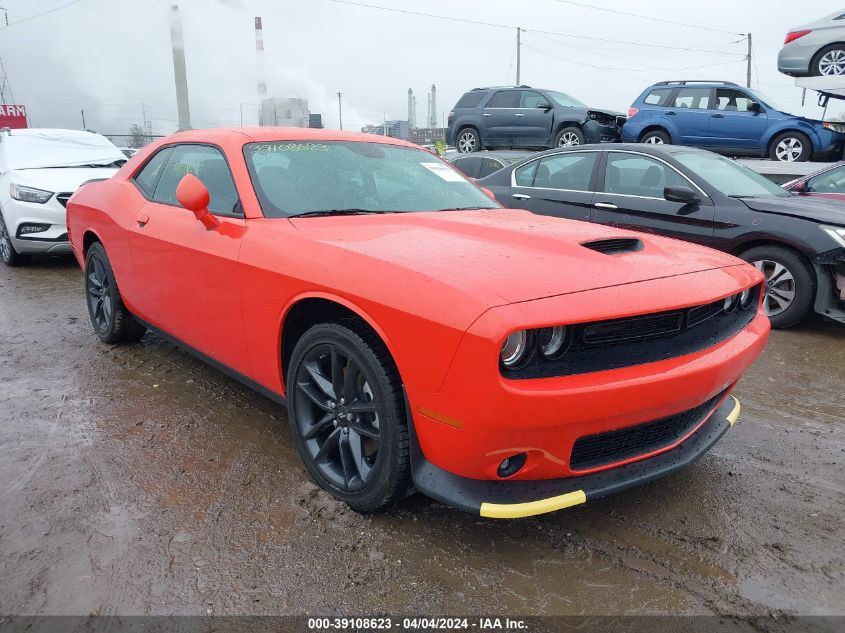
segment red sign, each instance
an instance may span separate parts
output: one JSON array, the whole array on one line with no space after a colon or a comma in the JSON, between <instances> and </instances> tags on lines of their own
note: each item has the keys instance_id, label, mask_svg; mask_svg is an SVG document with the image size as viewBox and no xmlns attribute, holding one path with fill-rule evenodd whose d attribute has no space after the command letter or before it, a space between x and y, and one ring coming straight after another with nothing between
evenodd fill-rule
<instances>
[{"instance_id":1,"label":"red sign","mask_svg":"<svg viewBox=\"0 0 845 633\"><path fill-rule=\"evenodd\" d=\"M25 105L10 105L2 104L0 107L0 127L6 127L16 129L28 127Z\"/></svg>"}]
</instances>

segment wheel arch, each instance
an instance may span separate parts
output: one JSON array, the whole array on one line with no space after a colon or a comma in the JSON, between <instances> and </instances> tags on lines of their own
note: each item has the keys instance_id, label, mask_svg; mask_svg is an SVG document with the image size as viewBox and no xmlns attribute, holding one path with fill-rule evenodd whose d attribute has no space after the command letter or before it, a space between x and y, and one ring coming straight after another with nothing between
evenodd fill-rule
<instances>
[{"instance_id":1,"label":"wheel arch","mask_svg":"<svg viewBox=\"0 0 845 633\"><path fill-rule=\"evenodd\" d=\"M742 253L755 248L768 246L782 248L791 251L801 258L809 267L814 283L818 282L816 276L815 267L812 260L803 249L794 244L785 241L774 239L770 237L754 237L738 244L733 247L730 252L735 256L740 257Z\"/></svg>"},{"instance_id":2,"label":"wheel arch","mask_svg":"<svg viewBox=\"0 0 845 633\"><path fill-rule=\"evenodd\" d=\"M98 234L94 230L89 228L85 230L83 234L82 245L82 254L83 258L86 257L89 249L94 243L102 243L102 240Z\"/></svg>"},{"instance_id":3,"label":"wheel arch","mask_svg":"<svg viewBox=\"0 0 845 633\"><path fill-rule=\"evenodd\" d=\"M584 122L577 120L570 119L558 122L555 126L553 135L552 140L566 127L576 127L583 132L584 130Z\"/></svg>"},{"instance_id":4,"label":"wheel arch","mask_svg":"<svg viewBox=\"0 0 845 633\"><path fill-rule=\"evenodd\" d=\"M794 121L790 121L782 126L777 127L770 132L765 145L765 156L769 156L772 150L773 145L776 139L781 135L785 133L799 133L808 138L810 142L810 160L817 149L818 140L816 132L808 125L806 129L796 125Z\"/></svg>"},{"instance_id":5,"label":"wheel arch","mask_svg":"<svg viewBox=\"0 0 845 633\"><path fill-rule=\"evenodd\" d=\"M654 131L662 132L668 135L671 141L673 141L673 137L671 132L666 127L661 124L650 124L642 129L637 138L637 142L641 142L643 137L647 134Z\"/></svg>"},{"instance_id":6,"label":"wheel arch","mask_svg":"<svg viewBox=\"0 0 845 633\"><path fill-rule=\"evenodd\" d=\"M371 315L354 303L344 298L327 293L313 292L300 295L291 300L283 312L278 331L279 368L283 390L286 389L287 370L296 343L307 330L314 325L346 318L353 318L359 321L377 336L397 366L396 355L388 336Z\"/></svg>"},{"instance_id":7,"label":"wheel arch","mask_svg":"<svg viewBox=\"0 0 845 633\"><path fill-rule=\"evenodd\" d=\"M813 56L810 61L808 72L814 77L814 70L818 63L822 55L822 53L832 47L836 46L841 47L845 50L845 41L835 41L827 44L821 47Z\"/></svg>"}]
</instances>

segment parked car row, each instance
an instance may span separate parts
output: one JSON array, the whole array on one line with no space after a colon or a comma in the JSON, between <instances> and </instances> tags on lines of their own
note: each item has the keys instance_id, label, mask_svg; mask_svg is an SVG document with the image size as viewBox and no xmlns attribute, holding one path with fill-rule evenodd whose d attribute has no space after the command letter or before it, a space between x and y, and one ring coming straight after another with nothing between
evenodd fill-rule
<instances>
[{"instance_id":1,"label":"parked car row","mask_svg":"<svg viewBox=\"0 0 845 633\"><path fill-rule=\"evenodd\" d=\"M593 143L633 142L701 147L729 155L761 156L781 161L806 161L811 159L840 158L845 150L845 124L817 121L788 114L777 108L770 99L754 91L731 82L663 81L650 86L634 101L626 116L610 111L591 108L563 93L520 86L473 89L462 96L448 117L447 143L454 143L459 153L472 153L483 149L563 147Z\"/></svg>"}]
</instances>

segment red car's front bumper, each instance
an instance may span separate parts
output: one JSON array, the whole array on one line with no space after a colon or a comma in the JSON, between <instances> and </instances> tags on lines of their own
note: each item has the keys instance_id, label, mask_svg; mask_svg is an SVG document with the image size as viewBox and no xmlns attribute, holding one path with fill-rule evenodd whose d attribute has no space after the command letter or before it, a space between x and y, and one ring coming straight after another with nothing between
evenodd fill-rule
<instances>
[{"instance_id":1,"label":"red car's front bumper","mask_svg":"<svg viewBox=\"0 0 845 633\"><path fill-rule=\"evenodd\" d=\"M418 457L431 466L459 479L482 480L504 490L520 481L535 484L540 480L560 481L613 471L681 449L709 423L705 414L732 401L726 394L761 352L769 334L769 319L759 311L741 331L702 350L672 358L614 369L552 378L509 380L498 371L498 348L501 339L495 336L520 323L540 327L553 324L548 314L569 314L569 322L587 322L652 312L662 296L665 308L702 305L759 283L759 274L746 265L686 275L684 302L665 307L665 298L678 290L677 277L641 283L634 293L630 287L607 288L493 309L477 320L463 338L444 381L437 393L420 396L408 393L420 451ZM592 467L572 466L573 445L579 438L642 425L692 411L699 417L681 437L637 455ZM521 453L528 455L524 466L513 476L502 478L496 473L503 459ZM428 491L417 470L414 478L417 487L435 497L444 498L443 492Z\"/></svg>"}]
</instances>

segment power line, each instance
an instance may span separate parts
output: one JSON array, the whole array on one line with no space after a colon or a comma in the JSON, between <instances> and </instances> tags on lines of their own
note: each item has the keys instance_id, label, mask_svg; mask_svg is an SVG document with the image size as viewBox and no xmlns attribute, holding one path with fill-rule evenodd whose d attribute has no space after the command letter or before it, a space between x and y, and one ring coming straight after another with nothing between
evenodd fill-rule
<instances>
[{"instance_id":1,"label":"power line","mask_svg":"<svg viewBox=\"0 0 845 633\"><path fill-rule=\"evenodd\" d=\"M29 21L68 7L83 1L81 0L72 0L72 1L45 11L23 18L19 20L12 21L7 24L6 28Z\"/></svg>"},{"instance_id":2,"label":"power line","mask_svg":"<svg viewBox=\"0 0 845 633\"><path fill-rule=\"evenodd\" d=\"M557 2L590 9L611 13L669 24L710 31L738 35L745 35L741 33L736 33L711 27L686 23L650 16L638 14L602 7L595 6L578 2L571 0L556 0Z\"/></svg>"},{"instance_id":3,"label":"power line","mask_svg":"<svg viewBox=\"0 0 845 633\"><path fill-rule=\"evenodd\" d=\"M516 25L508 25L433 14L365 3L348 0L328 0L331 2L359 7L444 20L512 30L518 28ZM522 31L595 41L607 42L668 50L677 50L726 55L735 55L731 53L695 48L678 47L641 42L629 41L587 36L522 27Z\"/></svg>"}]
</instances>

